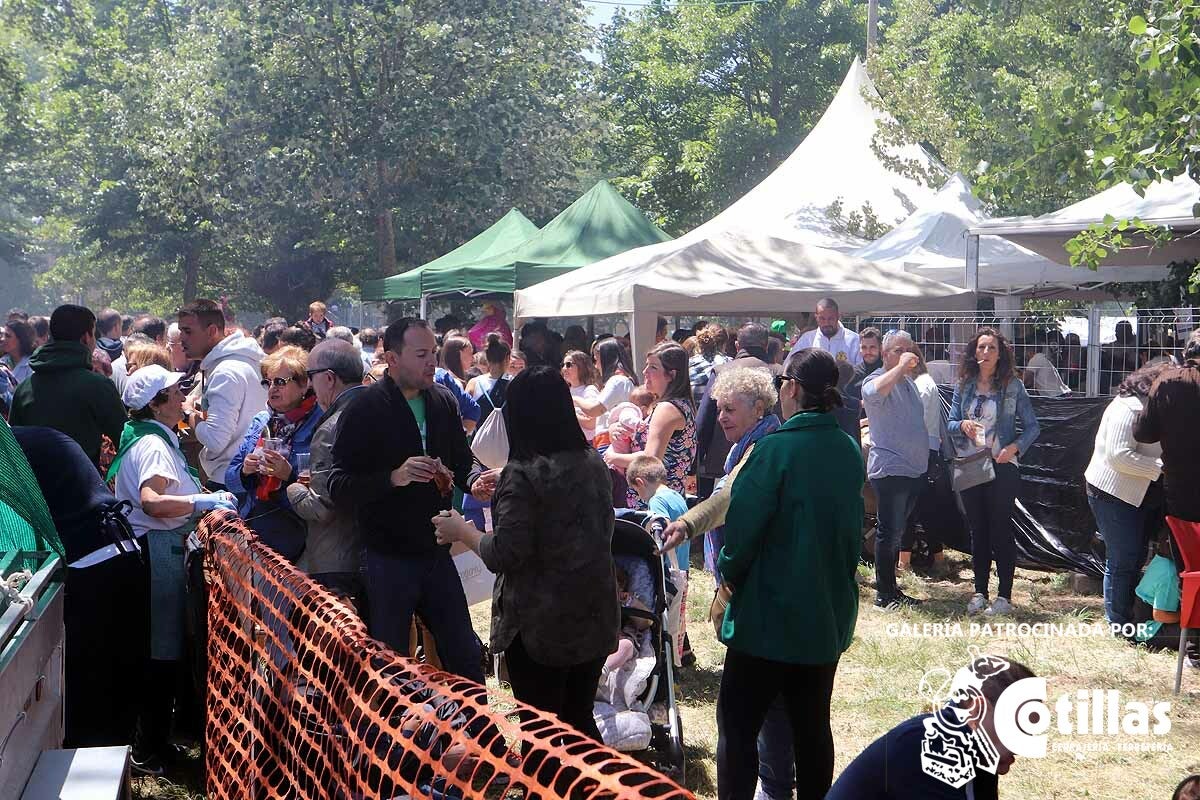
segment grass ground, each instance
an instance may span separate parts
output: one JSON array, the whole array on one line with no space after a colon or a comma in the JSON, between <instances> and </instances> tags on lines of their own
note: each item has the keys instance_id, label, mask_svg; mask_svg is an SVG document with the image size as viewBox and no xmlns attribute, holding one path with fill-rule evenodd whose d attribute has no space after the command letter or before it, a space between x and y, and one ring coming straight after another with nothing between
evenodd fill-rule
<instances>
[{"instance_id":1,"label":"grass ground","mask_svg":"<svg viewBox=\"0 0 1200 800\"><path fill-rule=\"evenodd\" d=\"M1167 800L1182 777L1200 771L1200 671L1186 670L1182 695L1173 698L1174 653L1139 650L1107 635L1083 638L1041 637L994 631L972 636L963 610L971 592L970 563L960 554L951 554L954 575L936 581L909 574L900 581L906 593L929 600L917 610L883 611L873 608L869 572L860 568L860 612L854 642L840 662L833 700L832 720L836 752L835 775L869 743L896 724L927 709L918 689L925 672L941 666L952 671L966 663L969 645L1021 661L1048 680L1049 699L1084 689L1117 689L1123 701L1171 701L1171 733L1159 740L1172 748L1170 752L1128 753L1124 752L1050 753L1043 759L1020 759L1000 784L1003 796L1021 798L1119 800ZM685 737L689 788L702 798L715 797L716 704L724 652L706 618L713 585L703 570L692 569L688 630L698 663L679 675L678 692ZM1101 598L1074 592L1065 576L1018 570L1013 599L1018 609L1011 622L1092 623L1102 619ZM135 797L168 800L196 800L203 797L197 762L173 771L167 779L135 781ZM905 636L898 626L960 621L964 636ZM475 626L486 641L490 610L485 603L472 609ZM1118 739L1056 737L1052 731L1050 742L1100 743L1133 741L1131 736Z\"/></svg>"}]
</instances>

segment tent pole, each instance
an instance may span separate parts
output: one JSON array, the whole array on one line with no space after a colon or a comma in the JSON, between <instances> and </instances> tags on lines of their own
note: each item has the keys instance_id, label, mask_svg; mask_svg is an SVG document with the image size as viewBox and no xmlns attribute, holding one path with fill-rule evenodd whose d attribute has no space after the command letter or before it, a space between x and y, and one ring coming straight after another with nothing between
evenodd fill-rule
<instances>
[{"instance_id":1,"label":"tent pole","mask_svg":"<svg viewBox=\"0 0 1200 800\"><path fill-rule=\"evenodd\" d=\"M976 233L967 237L966 259L964 279L964 288L978 295L979 290L979 237Z\"/></svg>"},{"instance_id":2,"label":"tent pole","mask_svg":"<svg viewBox=\"0 0 1200 800\"><path fill-rule=\"evenodd\" d=\"M423 293L422 292L419 302L419 318L423 320L428 320L428 295Z\"/></svg>"},{"instance_id":3,"label":"tent pole","mask_svg":"<svg viewBox=\"0 0 1200 800\"><path fill-rule=\"evenodd\" d=\"M1098 397L1101 366L1101 309L1098 303L1093 302L1088 309L1088 332L1086 382L1086 397Z\"/></svg>"},{"instance_id":4,"label":"tent pole","mask_svg":"<svg viewBox=\"0 0 1200 800\"><path fill-rule=\"evenodd\" d=\"M631 348L634 368L638 369L654 345L657 322L657 311L633 311L628 315L629 321Z\"/></svg>"}]
</instances>

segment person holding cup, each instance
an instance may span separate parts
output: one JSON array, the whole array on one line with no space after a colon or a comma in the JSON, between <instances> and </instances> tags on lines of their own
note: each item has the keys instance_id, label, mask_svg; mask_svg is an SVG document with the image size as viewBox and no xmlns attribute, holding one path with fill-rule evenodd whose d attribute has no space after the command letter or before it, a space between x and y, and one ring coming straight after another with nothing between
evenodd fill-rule
<instances>
[{"instance_id":1,"label":"person holding cup","mask_svg":"<svg viewBox=\"0 0 1200 800\"><path fill-rule=\"evenodd\" d=\"M1040 427L1024 384L1017 378L1012 347L1002 333L990 327L983 327L967 344L951 406L948 428L960 457L990 450L995 476L992 480L962 491L961 496L971 534L975 592L968 604L967 613L973 615L982 612L990 616L1012 612L1012 590L1016 556L1015 535L1011 519L1020 482L1018 457L1024 454L1038 437ZM999 582L996 600L989 604L989 578L993 558L996 563Z\"/></svg>"},{"instance_id":2,"label":"person holding cup","mask_svg":"<svg viewBox=\"0 0 1200 800\"><path fill-rule=\"evenodd\" d=\"M298 480L297 455L310 452L312 438L321 414L307 374L308 354L299 347L289 346L280 349L263 359L261 364L262 384L267 391L267 408L253 417L241 444L224 476L225 485L238 499L239 513L261 540L294 564L305 548L306 530L304 522L291 507L286 488Z\"/></svg>"}]
</instances>

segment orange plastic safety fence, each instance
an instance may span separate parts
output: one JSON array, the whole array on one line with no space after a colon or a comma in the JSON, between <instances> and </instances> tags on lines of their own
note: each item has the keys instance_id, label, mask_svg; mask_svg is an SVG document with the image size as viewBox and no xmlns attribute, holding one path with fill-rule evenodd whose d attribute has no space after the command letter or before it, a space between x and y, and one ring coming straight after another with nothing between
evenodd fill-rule
<instances>
[{"instance_id":1,"label":"orange plastic safety fence","mask_svg":"<svg viewBox=\"0 0 1200 800\"><path fill-rule=\"evenodd\" d=\"M404 797L455 800L459 798L692 798L691 794L649 767L592 741L548 715L468 681L398 655L371 638L352 608L290 565L228 512L212 512L201 522L198 533L205 548L203 564L207 604L207 657L206 746L207 786L209 800L274 800L278 799L367 800Z\"/></svg>"}]
</instances>

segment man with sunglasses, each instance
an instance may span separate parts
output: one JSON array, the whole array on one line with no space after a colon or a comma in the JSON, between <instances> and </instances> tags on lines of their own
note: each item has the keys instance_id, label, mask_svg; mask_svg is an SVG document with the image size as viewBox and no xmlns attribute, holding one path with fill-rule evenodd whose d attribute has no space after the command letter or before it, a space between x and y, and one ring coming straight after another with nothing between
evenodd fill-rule
<instances>
[{"instance_id":1,"label":"man with sunglasses","mask_svg":"<svg viewBox=\"0 0 1200 800\"><path fill-rule=\"evenodd\" d=\"M882 608L919 605L919 601L906 595L897 588L896 565L901 538L925 484L924 476L928 466L929 440L924 419L924 406L912 377L918 362L910 335L903 331L889 331L883 340L883 364L862 384L862 397L869 425L872 444L867 463L868 478L876 495L878 509L875 548L875 562L877 597L875 605Z\"/></svg>"},{"instance_id":2,"label":"man with sunglasses","mask_svg":"<svg viewBox=\"0 0 1200 800\"><path fill-rule=\"evenodd\" d=\"M357 601L363 596L358 572L361 559L361 540L356 525L353 508L333 504L328 485L333 463L332 449L342 413L354 398L364 391L361 351L352 344L334 337L328 337L314 347L309 357L306 373L322 413L312 436L310 452L310 481L295 481L287 486L287 496L293 511L307 524L306 548L296 565L326 588Z\"/></svg>"},{"instance_id":3,"label":"man with sunglasses","mask_svg":"<svg viewBox=\"0 0 1200 800\"><path fill-rule=\"evenodd\" d=\"M179 310L177 315L181 347L189 360L200 360L201 381L199 389L185 400L184 409L188 423L201 445L200 463L206 479L205 487L214 491L224 489L224 476L254 416L266 406L267 387L260 385L260 366L264 354L257 341L237 330L226 337L224 312L215 301L199 299Z\"/></svg>"}]
</instances>

